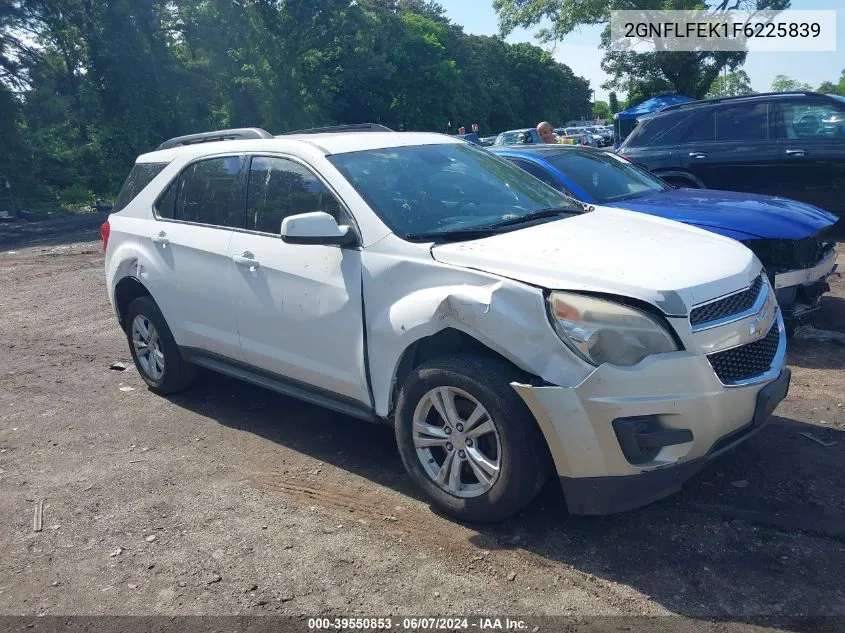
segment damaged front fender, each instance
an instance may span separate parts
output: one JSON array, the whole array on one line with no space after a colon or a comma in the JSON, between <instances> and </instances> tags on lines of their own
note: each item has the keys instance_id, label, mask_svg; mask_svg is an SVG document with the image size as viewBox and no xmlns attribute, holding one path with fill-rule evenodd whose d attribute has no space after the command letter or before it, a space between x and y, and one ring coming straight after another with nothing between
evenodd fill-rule
<instances>
[{"instance_id":1,"label":"damaged front fender","mask_svg":"<svg viewBox=\"0 0 845 633\"><path fill-rule=\"evenodd\" d=\"M440 263L432 259L428 251L421 248L418 257L408 257L406 243L401 256L391 253L390 244L383 243L364 252L365 283L364 288L368 358L376 414L385 418L391 410L393 385L401 358L406 350L420 340L447 329L460 331L507 359L521 369L555 384L578 384L592 369L568 352L548 322L543 292L539 288L483 272Z\"/></svg>"}]
</instances>

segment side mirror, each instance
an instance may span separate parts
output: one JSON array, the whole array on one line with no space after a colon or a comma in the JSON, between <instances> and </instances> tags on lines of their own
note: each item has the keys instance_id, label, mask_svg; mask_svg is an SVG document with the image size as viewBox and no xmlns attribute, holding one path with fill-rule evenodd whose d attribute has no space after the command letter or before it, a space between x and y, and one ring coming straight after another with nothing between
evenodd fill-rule
<instances>
[{"instance_id":1,"label":"side mirror","mask_svg":"<svg viewBox=\"0 0 845 633\"><path fill-rule=\"evenodd\" d=\"M356 236L349 226L340 226L330 214L323 212L313 212L286 217L283 221L281 229L281 237L283 241L290 244L307 245L333 245L342 246L351 244L356 241Z\"/></svg>"}]
</instances>

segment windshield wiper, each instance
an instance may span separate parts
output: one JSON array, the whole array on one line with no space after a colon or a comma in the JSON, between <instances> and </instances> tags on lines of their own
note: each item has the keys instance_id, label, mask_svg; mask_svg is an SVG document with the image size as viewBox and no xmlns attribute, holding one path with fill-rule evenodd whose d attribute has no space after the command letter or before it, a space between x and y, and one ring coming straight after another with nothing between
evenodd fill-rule
<instances>
[{"instance_id":1,"label":"windshield wiper","mask_svg":"<svg viewBox=\"0 0 845 633\"><path fill-rule=\"evenodd\" d=\"M578 214L578 211L564 208L549 208L535 211L527 214L518 218L514 218L506 220L493 224L490 228L499 228L527 223L536 220L564 215L569 215Z\"/></svg>"},{"instance_id":2,"label":"windshield wiper","mask_svg":"<svg viewBox=\"0 0 845 633\"><path fill-rule=\"evenodd\" d=\"M445 231L436 231L407 234L405 239L415 240L419 239L424 240L441 240L439 239L450 240L456 239L458 240L479 238L498 234L501 232L491 227L481 227L479 228L471 228L457 229Z\"/></svg>"}]
</instances>

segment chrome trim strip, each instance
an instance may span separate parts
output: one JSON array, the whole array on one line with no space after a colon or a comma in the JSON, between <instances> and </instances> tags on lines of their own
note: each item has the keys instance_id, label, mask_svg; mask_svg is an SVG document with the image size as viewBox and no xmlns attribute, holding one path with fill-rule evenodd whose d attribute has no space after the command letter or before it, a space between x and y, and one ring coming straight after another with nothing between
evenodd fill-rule
<instances>
[{"instance_id":1,"label":"chrome trim strip","mask_svg":"<svg viewBox=\"0 0 845 633\"><path fill-rule=\"evenodd\" d=\"M813 268L789 271L776 275L774 287L777 289L786 288L811 282L823 280L836 269L836 249L831 249Z\"/></svg>"},{"instance_id":2,"label":"chrome trim strip","mask_svg":"<svg viewBox=\"0 0 845 633\"><path fill-rule=\"evenodd\" d=\"M774 291L769 289L761 310L743 319L719 328L712 328L692 334L693 339L703 354L709 355L740 347L757 341L768 335L777 318L779 308Z\"/></svg>"},{"instance_id":3,"label":"chrome trim strip","mask_svg":"<svg viewBox=\"0 0 845 633\"><path fill-rule=\"evenodd\" d=\"M777 350L769 370L757 376L737 381L732 381L727 383L723 382L719 379L721 384L727 388L732 388L745 387L770 381L775 379L781 372L785 359L787 348L787 342L784 322L780 310L778 310L776 323L779 329L779 342Z\"/></svg>"},{"instance_id":4,"label":"chrome trim strip","mask_svg":"<svg viewBox=\"0 0 845 633\"><path fill-rule=\"evenodd\" d=\"M761 270L762 280L761 289L755 302L751 307L744 311L715 320L691 326L693 333L719 327L745 319L759 312L763 307L770 291L770 284L766 275ZM741 290L695 306L690 311L690 315L697 308L740 294L749 290L751 285Z\"/></svg>"}]
</instances>

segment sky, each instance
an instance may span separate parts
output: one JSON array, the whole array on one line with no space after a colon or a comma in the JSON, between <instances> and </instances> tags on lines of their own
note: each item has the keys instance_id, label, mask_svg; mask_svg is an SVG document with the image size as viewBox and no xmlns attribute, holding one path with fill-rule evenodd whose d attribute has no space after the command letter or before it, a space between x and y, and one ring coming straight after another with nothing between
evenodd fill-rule
<instances>
[{"instance_id":1,"label":"sky","mask_svg":"<svg viewBox=\"0 0 845 633\"><path fill-rule=\"evenodd\" d=\"M845 9L844 0L792 0L790 9L801 10L837 10L836 52L752 52L748 54L744 69L750 77L752 88L757 92L769 91L775 75L783 74L817 88L824 80L837 83L841 72L845 67ZM585 27L569 35L561 42L550 44L541 44L534 39L534 29L514 31L507 39L508 43L531 42L552 52L557 60L568 65L574 73L589 80L592 88L596 89L596 99L607 101L608 92L600 85L609 78L602 70L600 64L602 55L598 48L602 27ZM452 21L462 26L467 34L492 35L498 32L497 16L492 6L492 0L438 0Z\"/></svg>"}]
</instances>

